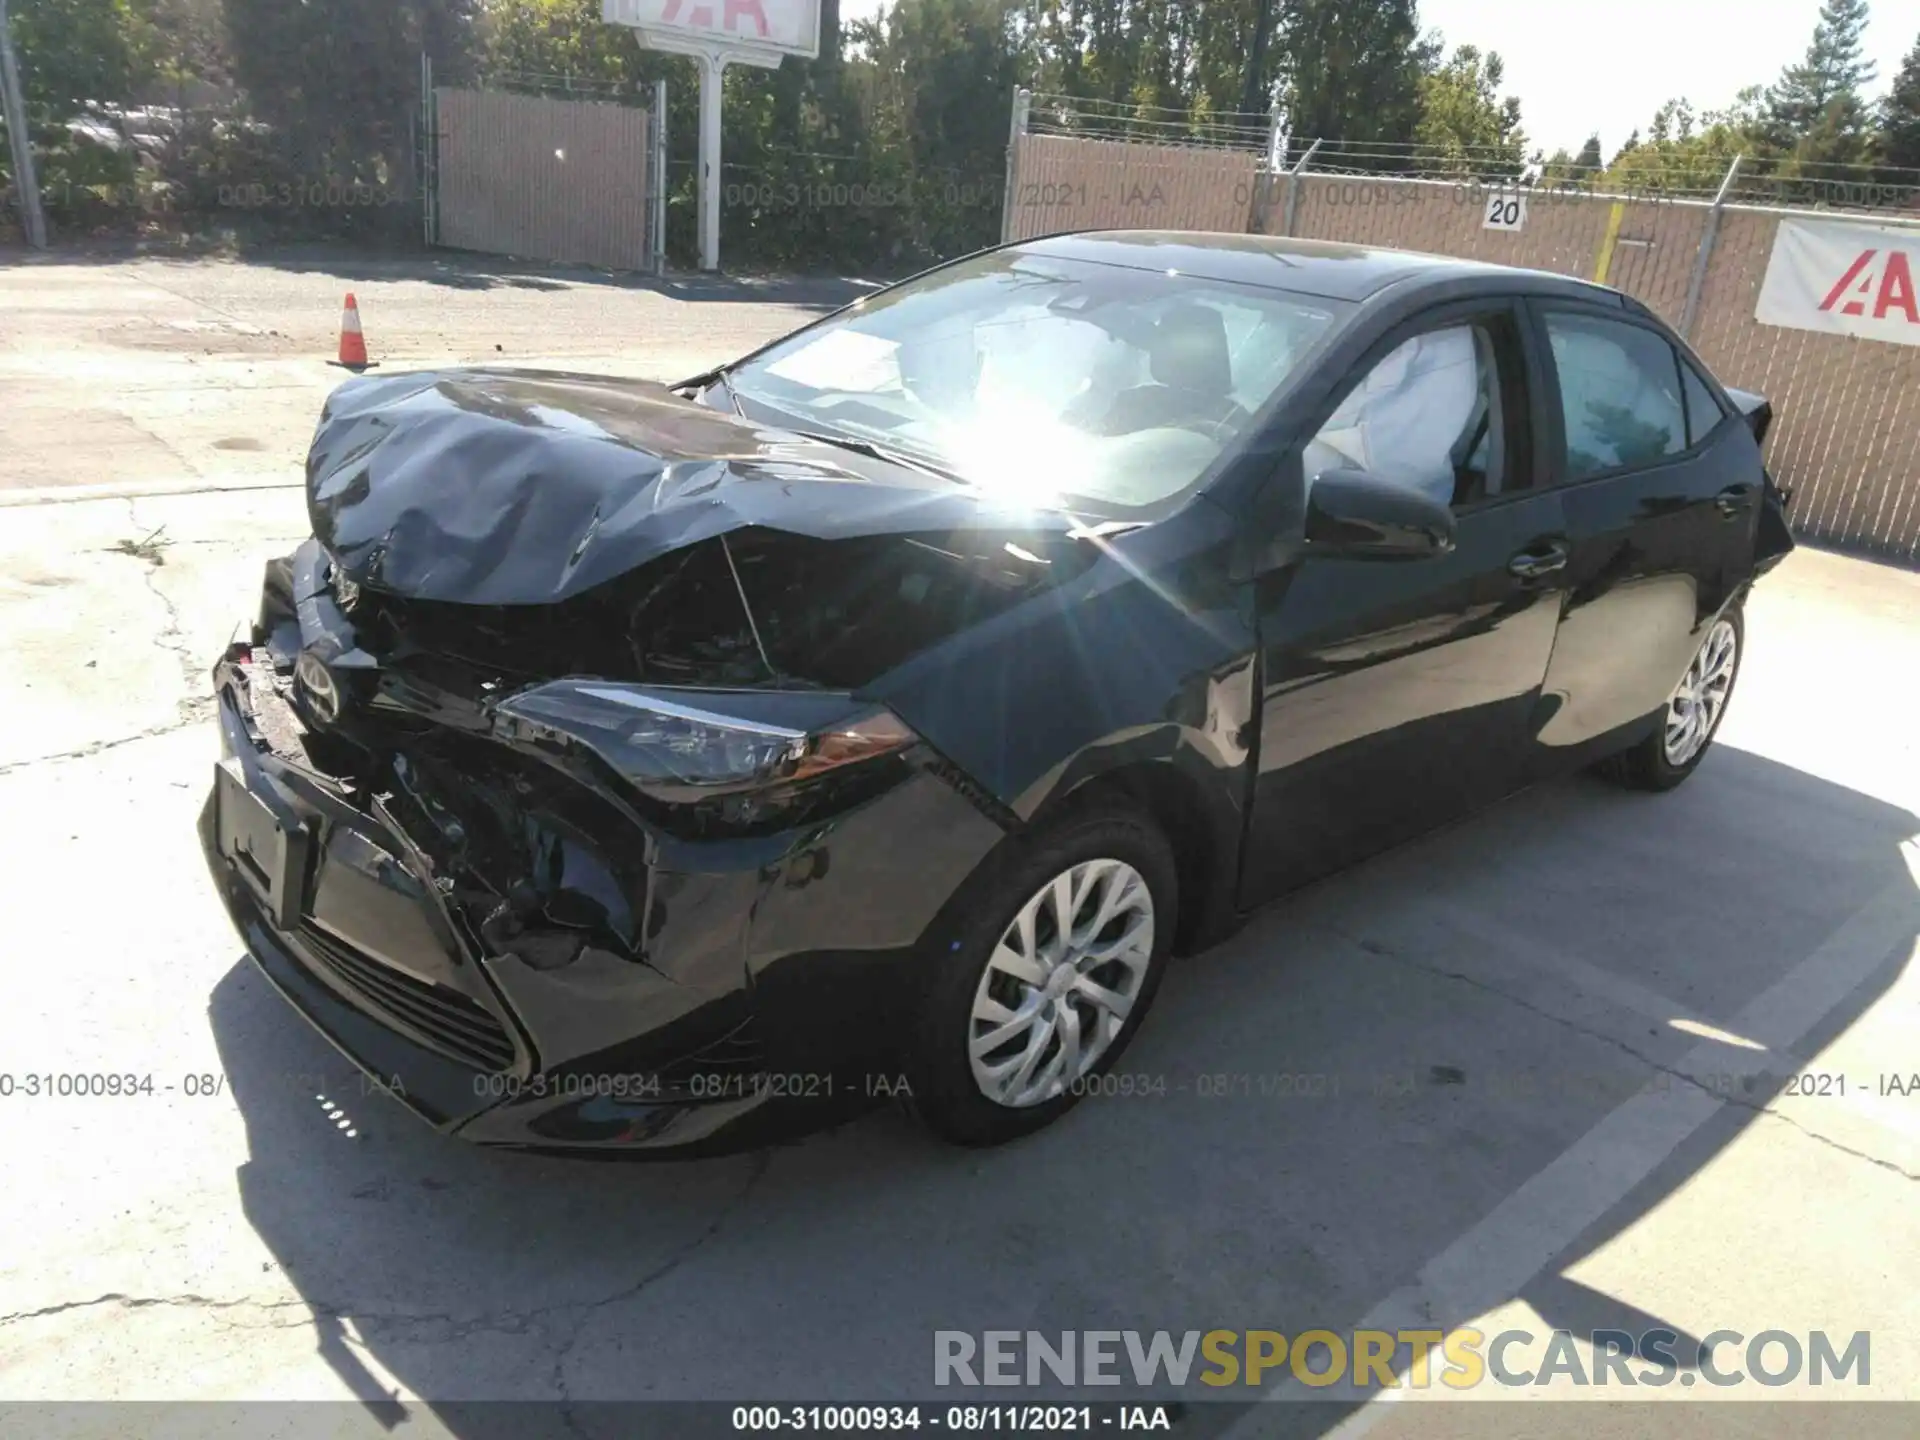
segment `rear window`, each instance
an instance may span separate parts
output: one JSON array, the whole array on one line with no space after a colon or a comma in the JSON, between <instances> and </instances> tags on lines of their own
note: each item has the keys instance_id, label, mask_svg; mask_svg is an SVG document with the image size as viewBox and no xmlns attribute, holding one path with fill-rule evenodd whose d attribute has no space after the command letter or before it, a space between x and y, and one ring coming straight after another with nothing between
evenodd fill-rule
<instances>
[{"instance_id":1,"label":"rear window","mask_svg":"<svg viewBox=\"0 0 1920 1440\"><path fill-rule=\"evenodd\" d=\"M1631 324L1576 312L1549 312L1546 322L1559 382L1566 446L1565 478L1571 481L1618 469L1651 465L1688 448L1686 411L1674 349L1655 332Z\"/></svg>"}]
</instances>

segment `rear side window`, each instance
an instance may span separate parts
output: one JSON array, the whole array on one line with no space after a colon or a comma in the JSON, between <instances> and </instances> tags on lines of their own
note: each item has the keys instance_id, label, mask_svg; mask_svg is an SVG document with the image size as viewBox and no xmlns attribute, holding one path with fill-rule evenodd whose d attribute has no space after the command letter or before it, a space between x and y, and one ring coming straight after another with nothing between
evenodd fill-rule
<instances>
[{"instance_id":1,"label":"rear side window","mask_svg":"<svg viewBox=\"0 0 1920 1440\"><path fill-rule=\"evenodd\" d=\"M1680 363L1687 418L1689 445L1697 445L1716 429L1726 415L1712 391L1694 367L1682 359Z\"/></svg>"},{"instance_id":2,"label":"rear side window","mask_svg":"<svg viewBox=\"0 0 1920 1440\"><path fill-rule=\"evenodd\" d=\"M1559 381L1566 445L1565 478L1570 481L1617 469L1649 465L1688 449L1687 420L1674 349L1657 334L1627 323L1571 312L1548 312L1546 323Z\"/></svg>"}]
</instances>

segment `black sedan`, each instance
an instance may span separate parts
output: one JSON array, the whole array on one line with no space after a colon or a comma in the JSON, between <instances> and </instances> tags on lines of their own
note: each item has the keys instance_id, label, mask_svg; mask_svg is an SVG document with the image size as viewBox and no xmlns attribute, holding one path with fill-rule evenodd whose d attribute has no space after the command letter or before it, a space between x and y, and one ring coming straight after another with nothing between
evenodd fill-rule
<instances>
[{"instance_id":1,"label":"black sedan","mask_svg":"<svg viewBox=\"0 0 1920 1440\"><path fill-rule=\"evenodd\" d=\"M1170 955L1210 944L1261 902L1538 780L1585 766L1650 791L1678 785L1703 761L1736 683L1748 586L1793 545L1761 455L1768 405L1722 387L1680 338L1631 297L1566 278L1429 257L1251 237L1108 232L1027 241L963 259L866 298L734 364L674 387L572 374L471 369L351 380L329 399L309 456L310 541L268 567L258 622L215 668L223 749L201 833L211 868L252 957L289 1000L369 1075L436 1126L484 1144L685 1153L749 1146L895 1096L949 1140L987 1145L1039 1129L1098 1086L1145 1018Z\"/></svg>"}]
</instances>

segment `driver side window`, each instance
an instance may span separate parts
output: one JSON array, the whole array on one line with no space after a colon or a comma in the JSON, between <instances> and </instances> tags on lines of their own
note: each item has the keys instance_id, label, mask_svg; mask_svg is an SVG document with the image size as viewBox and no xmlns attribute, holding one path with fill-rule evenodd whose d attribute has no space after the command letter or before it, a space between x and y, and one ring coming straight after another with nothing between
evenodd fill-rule
<instances>
[{"instance_id":1,"label":"driver side window","mask_svg":"<svg viewBox=\"0 0 1920 1440\"><path fill-rule=\"evenodd\" d=\"M1309 487L1322 474L1335 469L1358 470L1422 492L1442 504L1461 505L1507 489L1506 429L1494 336L1486 325L1476 320L1413 335L1371 367L1309 443L1302 458Z\"/></svg>"}]
</instances>

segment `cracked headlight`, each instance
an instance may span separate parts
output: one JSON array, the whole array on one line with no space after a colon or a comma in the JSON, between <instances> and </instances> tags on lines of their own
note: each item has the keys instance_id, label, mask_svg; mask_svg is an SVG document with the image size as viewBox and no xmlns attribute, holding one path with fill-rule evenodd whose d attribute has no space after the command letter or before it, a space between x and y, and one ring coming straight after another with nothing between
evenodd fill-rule
<instances>
[{"instance_id":1,"label":"cracked headlight","mask_svg":"<svg viewBox=\"0 0 1920 1440\"><path fill-rule=\"evenodd\" d=\"M858 703L846 695L815 692L672 692L657 688L583 680L547 683L507 698L495 708L514 740L539 746L582 744L643 793L665 803L689 803L800 784L902 751L918 741L916 734L888 710Z\"/></svg>"}]
</instances>

